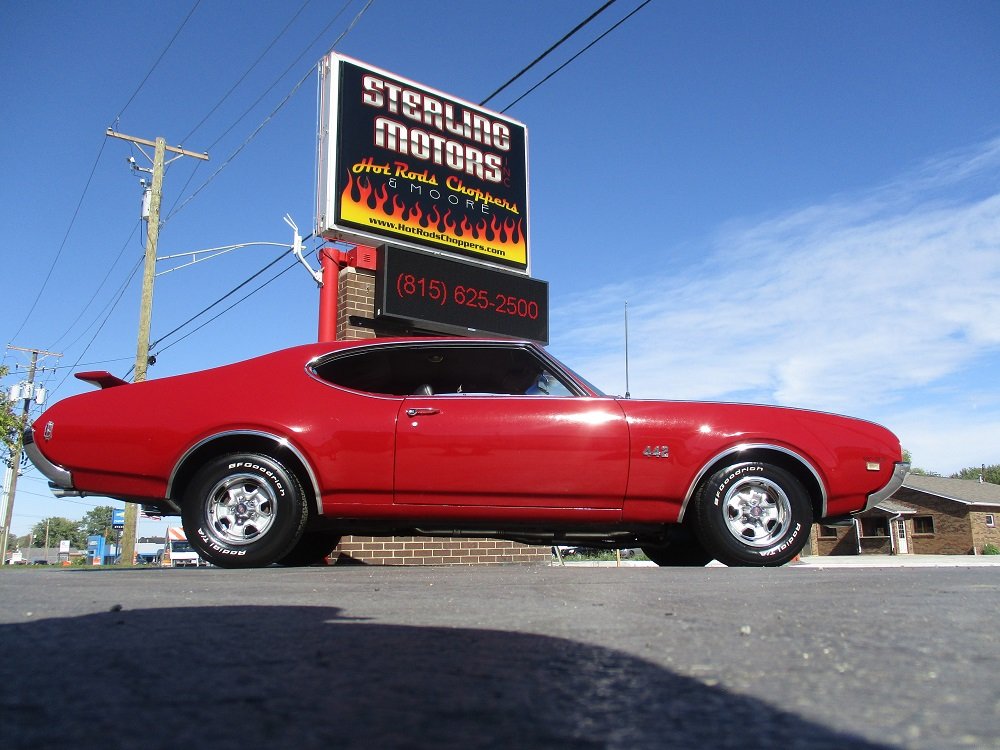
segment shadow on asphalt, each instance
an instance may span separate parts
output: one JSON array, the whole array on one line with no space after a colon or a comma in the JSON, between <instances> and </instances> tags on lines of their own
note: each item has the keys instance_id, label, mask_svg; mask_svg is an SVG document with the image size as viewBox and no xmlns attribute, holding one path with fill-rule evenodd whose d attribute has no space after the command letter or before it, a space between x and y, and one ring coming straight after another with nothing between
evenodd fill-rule
<instances>
[{"instance_id":1,"label":"shadow on asphalt","mask_svg":"<svg viewBox=\"0 0 1000 750\"><path fill-rule=\"evenodd\" d=\"M624 653L557 638L491 630L390 626L343 618L336 607L239 606L129 610L0 626L0 708L6 747L84 747L146 749L231 748L593 748L875 748L882 747L810 722L758 700L701 683Z\"/></svg>"}]
</instances>

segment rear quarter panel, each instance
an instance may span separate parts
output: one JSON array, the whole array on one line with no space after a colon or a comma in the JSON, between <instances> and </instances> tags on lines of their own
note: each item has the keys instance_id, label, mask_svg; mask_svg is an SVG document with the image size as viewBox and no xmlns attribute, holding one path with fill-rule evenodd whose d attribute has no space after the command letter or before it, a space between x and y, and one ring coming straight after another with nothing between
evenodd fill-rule
<instances>
[{"instance_id":1,"label":"rear quarter panel","mask_svg":"<svg viewBox=\"0 0 1000 750\"><path fill-rule=\"evenodd\" d=\"M309 359L330 349L316 346L288 350L216 369L111 388L71 397L55 404L35 422L35 441L49 460L72 471L76 488L114 496L163 497L175 466L191 448L208 439L230 432L259 432L287 440L309 462L314 471L322 493L359 493L367 498L384 494L384 502L391 502L392 434L398 403L341 391L313 378L305 371ZM52 440L44 440L45 424L50 421L54 424Z\"/></svg>"}]
</instances>

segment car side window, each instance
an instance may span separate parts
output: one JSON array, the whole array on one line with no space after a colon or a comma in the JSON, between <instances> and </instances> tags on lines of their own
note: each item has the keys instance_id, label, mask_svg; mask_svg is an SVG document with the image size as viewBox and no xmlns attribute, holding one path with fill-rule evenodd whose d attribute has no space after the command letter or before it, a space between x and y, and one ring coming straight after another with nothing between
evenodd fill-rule
<instances>
[{"instance_id":1,"label":"car side window","mask_svg":"<svg viewBox=\"0 0 1000 750\"><path fill-rule=\"evenodd\" d=\"M525 391L525 395L558 396L570 396L574 395L567 386L552 374L546 370L542 370L539 374L534 383Z\"/></svg>"},{"instance_id":2,"label":"car side window","mask_svg":"<svg viewBox=\"0 0 1000 750\"><path fill-rule=\"evenodd\" d=\"M321 379L336 385L354 390L390 396L433 395L492 395L573 396L577 395L571 386L554 373L530 350L522 346L446 344L412 345L401 344L397 346L374 347L333 356L314 365L313 372Z\"/></svg>"}]
</instances>

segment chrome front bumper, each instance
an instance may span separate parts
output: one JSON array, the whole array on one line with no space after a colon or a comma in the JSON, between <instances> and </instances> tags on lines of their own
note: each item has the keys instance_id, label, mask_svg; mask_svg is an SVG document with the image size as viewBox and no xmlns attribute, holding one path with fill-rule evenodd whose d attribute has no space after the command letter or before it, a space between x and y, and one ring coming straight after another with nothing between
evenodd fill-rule
<instances>
[{"instance_id":1,"label":"chrome front bumper","mask_svg":"<svg viewBox=\"0 0 1000 750\"><path fill-rule=\"evenodd\" d=\"M906 476L910 468L910 463L904 462L900 462L895 464L894 472L888 483L881 489L869 495L865 506L861 512L869 510L890 497L901 487Z\"/></svg>"}]
</instances>

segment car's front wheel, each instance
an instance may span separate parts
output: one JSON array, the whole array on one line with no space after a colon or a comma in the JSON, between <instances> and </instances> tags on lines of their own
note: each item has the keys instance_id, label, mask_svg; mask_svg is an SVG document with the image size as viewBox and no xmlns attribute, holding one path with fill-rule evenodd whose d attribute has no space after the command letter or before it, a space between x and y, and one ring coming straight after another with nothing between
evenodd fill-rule
<instances>
[{"instance_id":1,"label":"car's front wheel","mask_svg":"<svg viewBox=\"0 0 1000 750\"><path fill-rule=\"evenodd\" d=\"M695 505L695 531L706 550L721 562L731 566L779 566L791 561L806 544L813 516L809 495L799 480L785 469L762 462L745 462L728 466L712 474L699 488Z\"/></svg>"},{"instance_id":2,"label":"car's front wheel","mask_svg":"<svg viewBox=\"0 0 1000 750\"><path fill-rule=\"evenodd\" d=\"M223 456L210 461L195 474L183 501L182 514L183 525L188 539L205 560L220 567L233 568L263 567L278 561L290 552L302 534L308 512L308 505L300 483L294 473L274 459L264 455L247 453Z\"/></svg>"}]
</instances>

